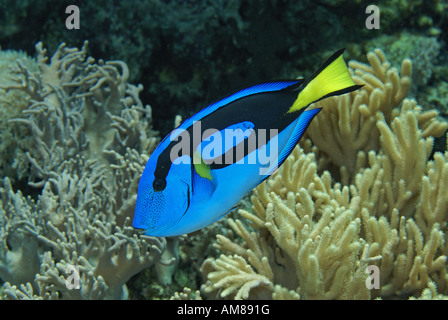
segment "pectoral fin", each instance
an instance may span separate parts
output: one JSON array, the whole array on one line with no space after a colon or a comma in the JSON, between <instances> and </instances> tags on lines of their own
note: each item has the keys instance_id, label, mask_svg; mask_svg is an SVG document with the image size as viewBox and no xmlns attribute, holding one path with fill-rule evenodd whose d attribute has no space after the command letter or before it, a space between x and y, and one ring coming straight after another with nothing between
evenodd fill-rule
<instances>
[{"instance_id":1,"label":"pectoral fin","mask_svg":"<svg viewBox=\"0 0 448 320\"><path fill-rule=\"evenodd\" d=\"M210 167L205 163L201 157L199 152L197 150L194 154L194 158L192 168L192 193L194 196L195 201L200 201L198 202L207 201L212 196L216 188L216 180L214 180L212 176Z\"/></svg>"},{"instance_id":2,"label":"pectoral fin","mask_svg":"<svg viewBox=\"0 0 448 320\"><path fill-rule=\"evenodd\" d=\"M205 178L211 181L212 177L210 171L210 166L207 165L202 158L200 153L197 149L194 153L193 158L194 169L199 176L203 178Z\"/></svg>"}]
</instances>

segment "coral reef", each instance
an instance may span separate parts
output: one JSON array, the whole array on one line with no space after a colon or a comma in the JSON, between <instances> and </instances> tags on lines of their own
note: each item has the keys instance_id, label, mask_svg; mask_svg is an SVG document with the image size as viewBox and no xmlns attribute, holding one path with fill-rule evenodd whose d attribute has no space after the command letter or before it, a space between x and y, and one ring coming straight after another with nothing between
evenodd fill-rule
<instances>
[{"instance_id":1,"label":"coral reef","mask_svg":"<svg viewBox=\"0 0 448 320\"><path fill-rule=\"evenodd\" d=\"M435 107L445 118L448 114L447 1L395 0L380 4L381 30L365 29L365 2L348 0L294 1L199 0L84 2L81 6L81 30L64 29L64 11L70 1L37 0L0 2L0 46L26 52L0 51L0 285L0 297L10 299L124 298L128 296L140 298L167 298L175 292L174 299L221 298L273 298L277 299L348 298L446 298L447 204L442 194L447 185L447 161L446 144L434 154L433 139L445 141L446 124L438 119ZM357 82L366 84L363 89L343 97L324 100L325 108L315 120L300 145L277 174L253 192L249 206L242 204L241 219L233 218L180 239L156 239L139 235L130 228L138 179L147 158L159 140L153 126L167 134L177 113L187 118L198 107L223 93L256 82L279 77L288 78L307 73L328 54L339 47L348 47L346 55L359 60L376 47L384 48L389 61L377 50L368 54L369 65L352 61L350 65ZM366 290L366 267L376 265L381 273L380 289ZM79 266L81 290L67 290L69 265ZM54 55L48 56L42 44L33 45L42 40ZM196 291L201 284L200 264L204 281L201 292ZM217 233L218 244L210 246ZM90 55L105 58L96 62ZM37 59L27 57L36 51ZM141 101L150 101L152 108Z\"/></svg>"},{"instance_id":2,"label":"coral reef","mask_svg":"<svg viewBox=\"0 0 448 320\"><path fill-rule=\"evenodd\" d=\"M251 208L239 210L243 219L229 219L230 233L218 226L184 239L165 240L139 235L130 226L138 181L147 158L158 141L156 132L151 130L151 108L142 104L139 97L142 87L129 84L127 64L119 61L96 61L86 55L86 44L81 49L67 48L63 43L49 60L41 44L37 45L37 70L20 60L12 70L10 82L2 85L5 106L24 112L9 114L8 129L27 129L31 134L24 145L18 163L27 163L26 172L13 171L0 182L0 278L4 283L1 294L5 299L88 299L127 298L129 293L126 284L132 276L154 265L154 275L163 286L184 275L176 271L178 265L198 265L199 254L213 255L204 238L219 232L215 249L222 255L207 258L201 268L204 279L201 295L208 298L263 299L305 299L444 298L448 291L447 248L446 242L448 201L442 192L448 187L448 153L437 152L430 158L434 137L442 136L448 125L438 119L436 110L424 111L415 100L407 98L412 82L412 62L404 59L400 72L392 67L380 49L367 54L369 65L353 61L349 63L355 82L365 84L362 89L350 94L318 102L315 106L325 106L308 130L304 139L275 175L259 186L251 197ZM36 198L25 195L13 183L23 176L29 177L28 183L40 193ZM173 294L173 299L201 299L200 291L186 287L182 292ZM373 265L380 273L379 288L369 288L365 282ZM78 267L81 289L70 289L70 266ZM178 280L188 286L190 279Z\"/></svg>"},{"instance_id":3,"label":"coral reef","mask_svg":"<svg viewBox=\"0 0 448 320\"><path fill-rule=\"evenodd\" d=\"M402 0L392 0L385 4L380 4L382 21L382 26L389 30L396 28L400 25L406 25L410 28L424 30L427 34L432 36L440 34L443 30L442 24L446 17L446 13L447 3L441 0L433 0L428 3L418 0L400 1Z\"/></svg>"},{"instance_id":4,"label":"coral reef","mask_svg":"<svg viewBox=\"0 0 448 320\"><path fill-rule=\"evenodd\" d=\"M148 121L152 118L150 106L143 106L137 95L143 89L127 83L129 73L125 62L115 61L94 63L93 58L86 56L87 41L81 50L67 48L62 43L49 61L41 42L36 45L39 73L34 73L20 63L16 73L23 76L16 79L17 84L4 87L9 90L18 89L28 94L32 104L23 112L27 117L8 121L12 123L24 124L29 126L35 147L25 154L33 168L28 175L28 183L37 187L42 187L50 171L59 167L62 162L76 155L97 159L101 163L108 163L107 156L102 150L110 149L113 144L115 150L123 155L126 147L134 148L140 152L150 152L157 141L151 137L155 134L150 130Z\"/></svg>"},{"instance_id":5,"label":"coral reef","mask_svg":"<svg viewBox=\"0 0 448 320\"><path fill-rule=\"evenodd\" d=\"M383 35L373 39L366 44L365 48L370 51L377 47L383 48L392 66L396 67L400 66L402 60L409 57L413 62L413 72L412 76L413 84L416 86L424 87L428 82L433 73L436 60L439 55L440 49L441 46L436 37L431 37L407 32L403 32L395 35Z\"/></svg>"},{"instance_id":6,"label":"coral reef","mask_svg":"<svg viewBox=\"0 0 448 320\"><path fill-rule=\"evenodd\" d=\"M444 56L439 56L439 64L434 67L433 74L433 78L430 85L423 87L419 95L420 96L419 101L425 108L429 108L429 106L434 106L440 113L442 117L448 118L448 58L445 54Z\"/></svg>"},{"instance_id":7,"label":"coral reef","mask_svg":"<svg viewBox=\"0 0 448 320\"><path fill-rule=\"evenodd\" d=\"M30 128L31 147L24 160L29 163L28 184L41 191L37 199L23 195L21 191L15 191L8 176L0 181L0 279L5 282L1 296L11 299L95 299L128 297L126 282L134 275L154 264L161 265L159 273L164 277L163 270L174 260L161 258L166 246L166 240L139 235L130 225L135 204L138 181L149 155L158 141L156 132L151 130L151 108L142 104L138 96L143 87L128 84L128 67L122 61L98 62L86 55L87 41L81 49L67 48L63 43L49 60L41 43L36 44L38 71L32 70L19 61L16 70L16 82L3 86L4 90L24 92L29 98L28 106L19 118L9 120L9 125ZM66 283L71 281L68 267L78 267L80 289L73 289ZM8 103L12 106L17 102L11 99Z\"/></svg>"},{"instance_id":8,"label":"coral reef","mask_svg":"<svg viewBox=\"0 0 448 320\"><path fill-rule=\"evenodd\" d=\"M234 233L228 236L218 235L215 246L222 254L217 258L208 258L201 267L205 281L202 290L206 297L244 299L341 299L404 298L422 296L435 296L448 293L447 245L445 240L448 229L448 201L444 192L448 183L448 150L443 154L437 151L430 160L433 138L441 135L447 130L448 124L438 119L436 110L423 112L414 99L406 99L411 83L412 65L410 59L402 62L401 75L390 65L381 49L368 54L369 65L354 61L349 62L356 83L365 84L363 88L350 94L321 101L316 104L325 107L312 123L308 131L308 138L303 140L275 175L256 188L251 197L252 210L239 210L243 220L228 219ZM379 283L372 288L368 277L372 270L379 272Z\"/></svg>"},{"instance_id":9,"label":"coral reef","mask_svg":"<svg viewBox=\"0 0 448 320\"><path fill-rule=\"evenodd\" d=\"M13 181L22 179L27 173L27 164L24 155L26 151L31 145L27 137L30 133L28 128L18 127L9 125L8 121L19 116L29 105L27 93L17 90L7 90L6 88L17 83L17 77L20 77L11 66L15 66L17 61L19 61L19 65L33 72L37 72L37 62L33 59L29 57L23 52L11 50L0 51L0 160L0 176L9 176Z\"/></svg>"}]
</instances>

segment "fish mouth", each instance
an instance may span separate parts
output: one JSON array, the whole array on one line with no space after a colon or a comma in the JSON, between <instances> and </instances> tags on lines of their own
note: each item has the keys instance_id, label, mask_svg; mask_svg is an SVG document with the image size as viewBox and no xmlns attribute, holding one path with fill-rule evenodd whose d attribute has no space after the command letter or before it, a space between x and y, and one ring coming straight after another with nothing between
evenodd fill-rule
<instances>
[{"instance_id":1,"label":"fish mouth","mask_svg":"<svg viewBox=\"0 0 448 320\"><path fill-rule=\"evenodd\" d=\"M182 181L186 186L186 207L184 202L185 209L182 214L178 211L177 217L177 221L165 222L167 221L158 221L153 224L139 223L134 216L133 223L133 227L136 233L140 235L144 235L156 237L164 237L172 233L172 230L177 228L178 224L186 215L191 205L191 189L188 183ZM154 194L152 194L148 200L149 203L153 201ZM165 214L169 214L168 210ZM174 212L170 214L176 214Z\"/></svg>"},{"instance_id":2,"label":"fish mouth","mask_svg":"<svg viewBox=\"0 0 448 320\"><path fill-rule=\"evenodd\" d=\"M154 198L154 192L150 192L150 193L141 197L141 198L137 195L136 207L135 207L133 220L132 223L132 227L137 230L141 233L150 231L155 229L157 225L160 217L154 214L154 209L150 210L146 209L151 207L151 203L155 201ZM165 204L163 201L159 201L163 210Z\"/></svg>"}]
</instances>

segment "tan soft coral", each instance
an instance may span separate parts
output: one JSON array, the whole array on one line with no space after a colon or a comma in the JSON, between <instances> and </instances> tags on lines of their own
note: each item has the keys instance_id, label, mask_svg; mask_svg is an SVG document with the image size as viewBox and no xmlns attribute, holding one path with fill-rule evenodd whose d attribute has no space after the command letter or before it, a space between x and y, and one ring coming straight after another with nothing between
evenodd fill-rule
<instances>
[{"instance_id":1,"label":"tan soft coral","mask_svg":"<svg viewBox=\"0 0 448 320\"><path fill-rule=\"evenodd\" d=\"M442 191L448 182L448 151L443 155L439 152L434 155L434 160L429 159L434 137L441 136L448 126L438 119L435 111L423 111L414 100L406 98L409 90L412 66L409 60L403 61L401 75L389 65L382 51L376 50L368 54L369 66L355 61L349 63L355 82L366 84L361 90L339 97L324 100L318 103L323 110L312 123L305 138L274 176L256 188L251 198L252 210L239 210L244 220L229 220L230 226L238 236L218 236L216 246L222 253L221 257L207 259L202 268L205 280L203 291L210 296L222 298L360 299L419 296L424 289L437 287L439 293L447 294L448 282L446 233L448 216L447 201ZM368 289L366 285L368 265L377 267L380 274L380 289Z\"/></svg>"}]
</instances>

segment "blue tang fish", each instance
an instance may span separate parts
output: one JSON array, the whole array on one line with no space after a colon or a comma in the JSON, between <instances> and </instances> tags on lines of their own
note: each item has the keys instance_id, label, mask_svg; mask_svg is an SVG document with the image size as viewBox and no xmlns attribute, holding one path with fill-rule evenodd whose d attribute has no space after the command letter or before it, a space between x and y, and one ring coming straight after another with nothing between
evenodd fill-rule
<instances>
[{"instance_id":1,"label":"blue tang fish","mask_svg":"<svg viewBox=\"0 0 448 320\"><path fill-rule=\"evenodd\" d=\"M137 199L133 223L134 228L145 230L145 234L151 236L176 236L196 231L213 223L235 209L241 199L261 182L274 173L292 151L307 128L320 109L308 109L309 105L324 98L353 91L361 87L353 82L342 56L344 49L340 49L330 57L308 78L261 83L241 90L210 105L188 119L166 137L162 141L149 158L139 182Z\"/></svg>"}]
</instances>

